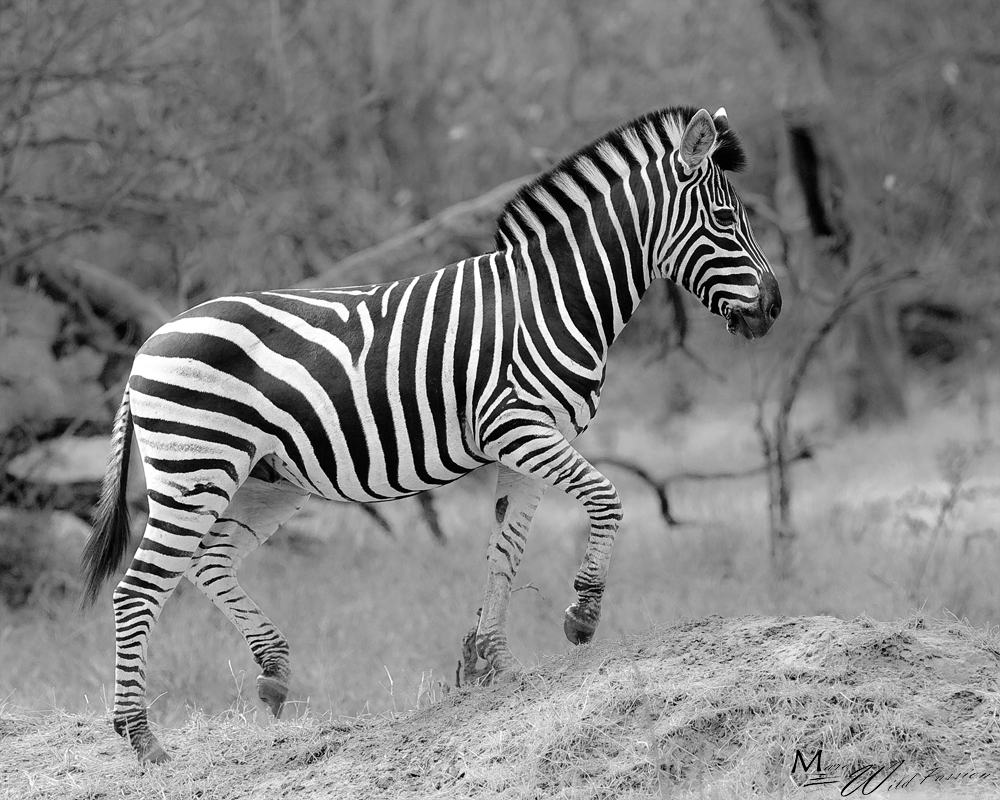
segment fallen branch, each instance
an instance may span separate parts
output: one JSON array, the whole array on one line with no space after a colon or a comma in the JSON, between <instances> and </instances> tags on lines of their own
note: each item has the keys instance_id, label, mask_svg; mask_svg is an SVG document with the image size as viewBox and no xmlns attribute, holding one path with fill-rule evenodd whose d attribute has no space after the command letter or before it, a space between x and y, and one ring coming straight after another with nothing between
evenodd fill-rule
<instances>
[{"instance_id":1,"label":"fallen branch","mask_svg":"<svg viewBox=\"0 0 1000 800\"><path fill-rule=\"evenodd\" d=\"M656 492L660 505L660 513L667 525L673 527L680 524L672 515L670 508L669 499L667 494L668 480L656 479L648 472L637 464L612 457L599 457L590 461L593 465L604 464L630 472L648 485Z\"/></svg>"},{"instance_id":2,"label":"fallen branch","mask_svg":"<svg viewBox=\"0 0 1000 800\"><path fill-rule=\"evenodd\" d=\"M633 462L614 457L601 456L590 460L594 465L603 464L629 472L637 477L656 492L660 505L661 515L667 525L672 527L682 524L671 514L668 491L672 484L681 481L702 481L739 479L767 473L776 465L772 462L740 470L717 472L689 472L675 473L664 478L655 478L644 468ZM796 451L785 459L785 463L790 464L799 461L813 458L815 449L806 443L801 443Z\"/></svg>"},{"instance_id":3,"label":"fallen branch","mask_svg":"<svg viewBox=\"0 0 1000 800\"><path fill-rule=\"evenodd\" d=\"M404 265L429 252L433 252L454 241L464 239L487 239L491 236L495 221L507 201L533 176L524 176L504 183L476 198L453 205L427 220L379 244L356 253L338 262L326 258L318 259L325 267L319 274L296 284L293 288L318 288L347 285L356 282L379 282L410 275L399 265Z\"/></svg>"},{"instance_id":4,"label":"fallen branch","mask_svg":"<svg viewBox=\"0 0 1000 800\"><path fill-rule=\"evenodd\" d=\"M144 293L130 282L102 268L79 259L48 262L35 262L30 267L32 273L51 283L56 290L71 298L78 292L93 309L116 324L132 323L137 325L143 340L173 316L155 299Z\"/></svg>"}]
</instances>

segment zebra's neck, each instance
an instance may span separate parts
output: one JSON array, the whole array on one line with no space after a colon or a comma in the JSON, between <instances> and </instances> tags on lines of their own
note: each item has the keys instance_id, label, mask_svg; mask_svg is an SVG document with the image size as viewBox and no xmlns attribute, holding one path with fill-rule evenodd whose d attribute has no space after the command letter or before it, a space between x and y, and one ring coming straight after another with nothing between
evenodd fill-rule
<instances>
[{"instance_id":1,"label":"zebra's neck","mask_svg":"<svg viewBox=\"0 0 1000 800\"><path fill-rule=\"evenodd\" d=\"M551 328L563 332L567 347L585 352L584 362L595 361L591 366L603 368L609 347L626 326L655 275L650 265L650 243L654 233L649 210L649 184L640 173L623 176L613 184L607 182L604 193L584 196L581 188L565 180L560 187L571 202L555 198L547 188L538 187L532 197L535 202L521 210L519 223L501 229L506 255L516 271L521 299L531 299L531 306L552 322Z\"/></svg>"}]
</instances>

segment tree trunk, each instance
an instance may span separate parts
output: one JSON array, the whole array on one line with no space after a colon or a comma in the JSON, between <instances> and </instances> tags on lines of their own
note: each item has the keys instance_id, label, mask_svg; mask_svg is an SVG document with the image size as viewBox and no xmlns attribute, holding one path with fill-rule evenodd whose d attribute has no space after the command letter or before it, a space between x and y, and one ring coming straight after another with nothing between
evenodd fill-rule
<instances>
[{"instance_id":1,"label":"tree trunk","mask_svg":"<svg viewBox=\"0 0 1000 800\"><path fill-rule=\"evenodd\" d=\"M786 68L775 100L781 114L784 135L779 152L779 178L776 204L790 233L786 253L789 269L797 275L797 281L832 294L859 260L870 259L873 273L880 268L871 255L871 242L864 241L867 234L856 213L862 207L850 178L850 168L837 135L836 111L826 75L830 68L821 0L761 0ZM859 302L829 339L834 355L831 361L838 411L842 420L858 424L899 419L906 415L903 387L902 357L894 326L889 322L882 300L874 296Z\"/></svg>"}]
</instances>

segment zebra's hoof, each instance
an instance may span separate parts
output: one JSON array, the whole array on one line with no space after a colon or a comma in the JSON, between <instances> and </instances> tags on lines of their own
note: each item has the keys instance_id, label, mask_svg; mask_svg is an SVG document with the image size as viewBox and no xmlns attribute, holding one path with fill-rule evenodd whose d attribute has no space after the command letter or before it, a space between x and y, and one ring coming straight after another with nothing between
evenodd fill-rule
<instances>
[{"instance_id":1,"label":"zebra's hoof","mask_svg":"<svg viewBox=\"0 0 1000 800\"><path fill-rule=\"evenodd\" d=\"M113 729L130 743L140 764L152 763L157 764L169 761L170 757L149 729L146 708L132 713L118 716L113 719Z\"/></svg>"},{"instance_id":2,"label":"zebra's hoof","mask_svg":"<svg viewBox=\"0 0 1000 800\"><path fill-rule=\"evenodd\" d=\"M599 620L582 611L577 604L572 604L567 609L564 616L564 632L568 640L575 645L588 643L593 637Z\"/></svg>"},{"instance_id":3,"label":"zebra's hoof","mask_svg":"<svg viewBox=\"0 0 1000 800\"><path fill-rule=\"evenodd\" d=\"M148 744L144 751L138 753L138 759L140 764L146 763L161 764L171 760L169 755L154 737Z\"/></svg>"},{"instance_id":4,"label":"zebra's hoof","mask_svg":"<svg viewBox=\"0 0 1000 800\"><path fill-rule=\"evenodd\" d=\"M261 674L257 679L258 696L271 710L276 719L280 718L282 710L287 694L288 689L286 685L273 678Z\"/></svg>"}]
</instances>

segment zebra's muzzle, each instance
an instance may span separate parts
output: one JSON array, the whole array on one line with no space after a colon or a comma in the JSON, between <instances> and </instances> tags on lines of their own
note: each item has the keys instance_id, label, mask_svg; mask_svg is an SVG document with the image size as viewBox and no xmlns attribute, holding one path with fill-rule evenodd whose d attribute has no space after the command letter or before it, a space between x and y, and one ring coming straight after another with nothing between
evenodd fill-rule
<instances>
[{"instance_id":1,"label":"zebra's muzzle","mask_svg":"<svg viewBox=\"0 0 1000 800\"><path fill-rule=\"evenodd\" d=\"M728 330L735 335L739 334L748 340L762 337L768 332L780 313L781 307L781 299L776 280L770 275L765 275L761 285L760 295L756 303L743 307L730 307L726 315L727 325Z\"/></svg>"},{"instance_id":2,"label":"zebra's muzzle","mask_svg":"<svg viewBox=\"0 0 1000 800\"><path fill-rule=\"evenodd\" d=\"M726 317L729 332L735 335L739 335L748 340L762 337L767 334L773 324L774 318L768 314L763 313L757 305L749 308L731 308Z\"/></svg>"},{"instance_id":3,"label":"zebra's muzzle","mask_svg":"<svg viewBox=\"0 0 1000 800\"><path fill-rule=\"evenodd\" d=\"M748 340L763 337L770 329L773 323L773 318L762 313L757 309L742 309L732 308L727 317L727 328L733 335L739 335Z\"/></svg>"}]
</instances>

